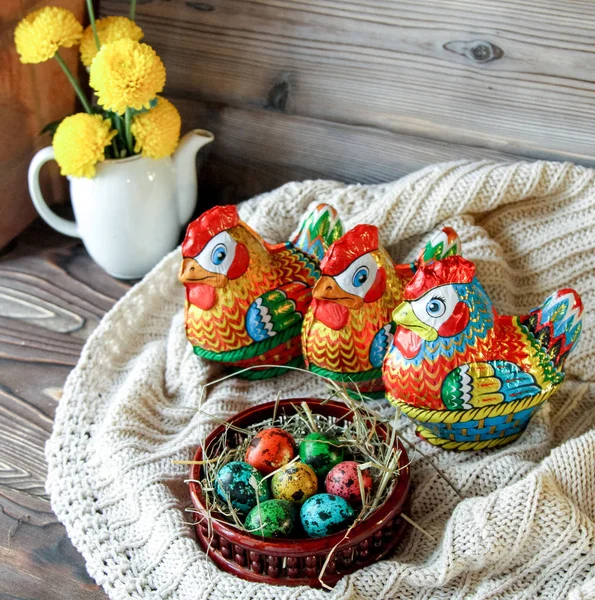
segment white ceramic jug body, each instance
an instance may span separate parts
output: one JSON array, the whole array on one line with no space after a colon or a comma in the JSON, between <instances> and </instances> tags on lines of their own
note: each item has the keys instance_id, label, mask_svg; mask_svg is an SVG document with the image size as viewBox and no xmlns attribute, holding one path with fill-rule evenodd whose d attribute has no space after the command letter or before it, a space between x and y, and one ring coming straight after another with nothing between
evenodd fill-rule
<instances>
[{"instance_id":1,"label":"white ceramic jug body","mask_svg":"<svg viewBox=\"0 0 595 600\"><path fill-rule=\"evenodd\" d=\"M162 258L177 245L181 227L176 200L176 176L172 159L168 157L157 160L136 156L131 158L99 163L95 178L69 178L72 203L79 234L92 258L110 274L120 278L135 278L143 276Z\"/></svg>"},{"instance_id":2,"label":"white ceramic jug body","mask_svg":"<svg viewBox=\"0 0 595 600\"><path fill-rule=\"evenodd\" d=\"M71 196L76 222L69 221L58 216L49 209L40 192L38 180L40 167L46 162L54 158L53 149L49 147L39 151L31 162L29 173L29 186L32 199L40 215L53 227L64 234L80 237L92 258L112 276L124 279L141 278L163 257L177 245L182 227L176 198L177 190L177 181L174 161L169 157L156 160L139 156L116 160L107 160L97 164L97 173L93 179L69 177Z\"/></svg>"}]
</instances>

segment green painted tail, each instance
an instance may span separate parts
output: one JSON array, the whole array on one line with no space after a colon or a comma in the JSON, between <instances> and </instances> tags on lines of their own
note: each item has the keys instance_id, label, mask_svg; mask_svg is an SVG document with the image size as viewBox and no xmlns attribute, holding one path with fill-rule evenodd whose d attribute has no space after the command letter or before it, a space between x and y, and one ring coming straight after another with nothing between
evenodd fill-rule
<instances>
[{"instance_id":1,"label":"green painted tail","mask_svg":"<svg viewBox=\"0 0 595 600\"><path fill-rule=\"evenodd\" d=\"M458 235L455 230L449 227L444 227L433 235L422 250L417 261L416 268L436 261L449 256L461 254L461 243Z\"/></svg>"},{"instance_id":2,"label":"green painted tail","mask_svg":"<svg viewBox=\"0 0 595 600\"><path fill-rule=\"evenodd\" d=\"M305 214L297 229L290 238L293 245L303 252L316 258L321 261L330 245L337 240L343 235L344 231L343 225L336 210L331 206L327 204L319 204L312 210Z\"/></svg>"}]
</instances>

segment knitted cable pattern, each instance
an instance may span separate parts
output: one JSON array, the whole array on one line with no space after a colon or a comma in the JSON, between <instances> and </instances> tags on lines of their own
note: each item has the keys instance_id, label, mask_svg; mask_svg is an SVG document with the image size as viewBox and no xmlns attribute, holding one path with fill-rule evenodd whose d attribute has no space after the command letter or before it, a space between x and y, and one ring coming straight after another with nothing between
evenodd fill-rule
<instances>
[{"instance_id":1,"label":"knitted cable pattern","mask_svg":"<svg viewBox=\"0 0 595 600\"><path fill-rule=\"evenodd\" d=\"M86 561L89 573L113 599L221 600L242 599L316 600L446 598L593 598L595 594L595 201L595 171L568 164L542 162L532 163L456 162L429 167L392 183L372 186L348 185L330 181L294 182L240 205L240 216L272 243L287 239L302 213L312 201L328 202L338 209L348 228L362 221L379 225L382 241L401 263L412 259L433 228L450 224L462 237L464 255L476 262L478 276L500 312L512 314L530 310L557 288L572 286L581 294L586 311L582 341L567 362L567 381L533 418L523 437L504 449L452 454L416 439L411 421L401 416L402 435L421 448L427 459L413 451L411 516L433 539L411 527L395 556L343 579L332 592L252 584L219 571L198 548L185 509L191 502L184 482L186 467L172 464L172 459L187 459L216 423L251 405L274 398L280 389L283 397L316 396L323 391L316 378L297 373L266 381L230 379L209 388L202 402L203 414L197 412L202 385L222 375L221 366L195 356L184 335L182 307L185 292L176 279L180 250L171 253L108 313L86 343L79 362L68 378L46 452L49 467L47 485L53 508ZM460 492L461 500L430 464L439 468Z\"/></svg>"}]
</instances>

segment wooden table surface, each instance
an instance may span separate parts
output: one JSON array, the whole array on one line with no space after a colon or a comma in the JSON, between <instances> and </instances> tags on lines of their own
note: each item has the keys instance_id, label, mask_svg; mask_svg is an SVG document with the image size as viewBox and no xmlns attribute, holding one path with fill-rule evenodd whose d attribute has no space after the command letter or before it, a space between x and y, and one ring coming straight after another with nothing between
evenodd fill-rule
<instances>
[{"instance_id":1,"label":"wooden table surface","mask_svg":"<svg viewBox=\"0 0 595 600\"><path fill-rule=\"evenodd\" d=\"M0 258L0 600L52 600L103 599L107 597L86 572L83 559L74 548L52 510L44 488L46 473L44 445L51 433L54 414L66 378L78 359L82 346L101 318L128 289L129 284L113 279L93 263L79 240L63 237L36 221Z\"/></svg>"}]
</instances>

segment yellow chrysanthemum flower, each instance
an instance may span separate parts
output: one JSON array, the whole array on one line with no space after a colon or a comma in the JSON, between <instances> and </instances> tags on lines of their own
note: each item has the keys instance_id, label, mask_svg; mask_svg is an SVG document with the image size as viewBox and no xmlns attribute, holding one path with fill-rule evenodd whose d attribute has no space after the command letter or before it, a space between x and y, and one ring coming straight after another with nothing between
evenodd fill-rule
<instances>
[{"instance_id":1,"label":"yellow chrysanthemum flower","mask_svg":"<svg viewBox=\"0 0 595 600\"><path fill-rule=\"evenodd\" d=\"M141 28L133 21L125 17L119 16L109 16L96 21L96 29L100 44L100 46L122 39L130 39L136 41L140 41L144 34ZM81 60L84 66L89 67L93 59L98 52L93 33L92 27L88 26L83 33L80 45Z\"/></svg>"},{"instance_id":2,"label":"yellow chrysanthemum flower","mask_svg":"<svg viewBox=\"0 0 595 600\"><path fill-rule=\"evenodd\" d=\"M158 103L154 108L144 113L140 113L134 117L131 126L131 131L135 139L135 152L141 152L145 156L157 159L172 155L179 142L181 126L181 116L173 104L164 98L158 96Z\"/></svg>"},{"instance_id":3,"label":"yellow chrysanthemum flower","mask_svg":"<svg viewBox=\"0 0 595 600\"><path fill-rule=\"evenodd\" d=\"M100 115L93 115L85 113L78 113L64 119L60 124L57 129L52 142L56 159L61 169L61 175L92 178L96 173L96 163L105 160L105 147L109 145L112 139L118 133L111 129L111 122Z\"/></svg>"},{"instance_id":4,"label":"yellow chrysanthemum flower","mask_svg":"<svg viewBox=\"0 0 595 600\"><path fill-rule=\"evenodd\" d=\"M40 63L50 59L54 56L60 47L71 47L79 43L83 29L72 12L63 8L48 6L31 13L21 20L15 30L15 44L22 63Z\"/></svg>"},{"instance_id":5,"label":"yellow chrysanthemum flower","mask_svg":"<svg viewBox=\"0 0 595 600\"><path fill-rule=\"evenodd\" d=\"M124 114L127 107L138 110L150 107L150 101L154 99L157 93L161 92L165 84L165 68L159 57L150 46L128 39L122 39L103 46L92 61L90 69L90 85L95 90L99 103L104 109L113 111L119 114Z\"/></svg>"}]
</instances>

